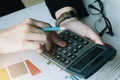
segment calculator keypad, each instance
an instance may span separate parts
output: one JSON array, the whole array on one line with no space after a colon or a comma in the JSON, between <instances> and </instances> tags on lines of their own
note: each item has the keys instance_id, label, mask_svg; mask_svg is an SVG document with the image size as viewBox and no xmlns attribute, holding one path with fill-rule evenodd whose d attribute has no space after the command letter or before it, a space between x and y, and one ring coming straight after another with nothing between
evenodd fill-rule
<instances>
[{"instance_id":1,"label":"calculator keypad","mask_svg":"<svg viewBox=\"0 0 120 80\"><path fill-rule=\"evenodd\" d=\"M61 47L57 45L53 46L55 47L53 48L56 54L54 55L53 56L58 60L67 65L73 60L77 58L77 57L76 53L86 45L89 43L87 40L85 40L77 35L75 34L74 34L68 30L67 30L61 34L60 37L61 39L67 42L67 46L65 47Z\"/></svg>"}]
</instances>

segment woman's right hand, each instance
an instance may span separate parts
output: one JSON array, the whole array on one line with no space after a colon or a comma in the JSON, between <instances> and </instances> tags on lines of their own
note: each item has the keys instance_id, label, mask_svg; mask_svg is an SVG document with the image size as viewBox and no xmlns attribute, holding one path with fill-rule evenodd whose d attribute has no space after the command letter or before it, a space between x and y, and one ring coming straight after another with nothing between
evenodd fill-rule
<instances>
[{"instance_id":1,"label":"woman's right hand","mask_svg":"<svg viewBox=\"0 0 120 80\"><path fill-rule=\"evenodd\" d=\"M26 19L26 20L16 25L5 30L1 30L0 33L0 54L5 54L18 52L26 50L31 50L29 49L35 50L39 52L42 52L46 50L50 50L52 46L53 43L64 47L65 45L66 47L66 43L60 39L58 37L56 33L54 32L45 32L39 29L39 27L50 27L50 24L40 21L32 19Z\"/></svg>"}]
</instances>

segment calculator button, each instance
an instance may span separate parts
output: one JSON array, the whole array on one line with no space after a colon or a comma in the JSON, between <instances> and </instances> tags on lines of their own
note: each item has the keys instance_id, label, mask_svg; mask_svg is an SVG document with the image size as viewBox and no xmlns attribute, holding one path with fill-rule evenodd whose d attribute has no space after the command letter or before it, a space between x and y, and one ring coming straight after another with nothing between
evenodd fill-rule
<instances>
[{"instance_id":1,"label":"calculator button","mask_svg":"<svg viewBox=\"0 0 120 80\"><path fill-rule=\"evenodd\" d=\"M68 57L72 56L72 53L70 52L65 55Z\"/></svg>"},{"instance_id":2,"label":"calculator button","mask_svg":"<svg viewBox=\"0 0 120 80\"><path fill-rule=\"evenodd\" d=\"M56 56L57 59L60 59L62 56L58 54Z\"/></svg>"},{"instance_id":3,"label":"calculator button","mask_svg":"<svg viewBox=\"0 0 120 80\"><path fill-rule=\"evenodd\" d=\"M57 51L62 51L62 49L63 48L59 47L58 46Z\"/></svg>"},{"instance_id":4,"label":"calculator button","mask_svg":"<svg viewBox=\"0 0 120 80\"><path fill-rule=\"evenodd\" d=\"M72 48L72 46L70 44L67 48L67 50L71 50Z\"/></svg>"},{"instance_id":5,"label":"calculator button","mask_svg":"<svg viewBox=\"0 0 120 80\"><path fill-rule=\"evenodd\" d=\"M67 35L71 32L68 31L63 32Z\"/></svg>"},{"instance_id":6,"label":"calculator button","mask_svg":"<svg viewBox=\"0 0 120 80\"><path fill-rule=\"evenodd\" d=\"M75 59L77 56L76 55L72 55L71 58L71 59Z\"/></svg>"},{"instance_id":7,"label":"calculator button","mask_svg":"<svg viewBox=\"0 0 120 80\"><path fill-rule=\"evenodd\" d=\"M83 43L85 45L89 43L89 42L85 40Z\"/></svg>"},{"instance_id":8,"label":"calculator button","mask_svg":"<svg viewBox=\"0 0 120 80\"><path fill-rule=\"evenodd\" d=\"M74 53L75 53L79 50L76 48L75 48L71 51Z\"/></svg>"},{"instance_id":9,"label":"calculator button","mask_svg":"<svg viewBox=\"0 0 120 80\"><path fill-rule=\"evenodd\" d=\"M66 65L70 63L70 60L66 60L65 63Z\"/></svg>"},{"instance_id":10,"label":"calculator button","mask_svg":"<svg viewBox=\"0 0 120 80\"><path fill-rule=\"evenodd\" d=\"M64 58L63 56L60 60L60 61L65 62L66 60L65 56Z\"/></svg>"},{"instance_id":11,"label":"calculator button","mask_svg":"<svg viewBox=\"0 0 120 80\"><path fill-rule=\"evenodd\" d=\"M74 39L78 39L80 38L76 35L75 34Z\"/></svg>"},{"instance_id":12,"label":"calculator button","mask_svg":"<svg viewBox=\"0 0 120 80\"><path fill-rule=\"evenodd\" d=\"M68 42L69 43L71 44L73 41L74 40L69 39Z\"/></svg>"},{"instance_id":13,"label":"calculator button","mask_svg":"<svg viewBox=\"0 0 120 80\"><path fill-rule=\"evenodd\" d=\"M85 40L81 38L77 39L81 42Z\"/></svg>"},{"instance_id":14,"label":"calculator button","mask_svg":"<svg viewBox=\"0 0 120 80\"><path fill-rule=\"evenodd\" d=\"M62 54L66 54L67 52L68 51L64 50L63 49Z\"/></svg>"},{"instance_id":15,"label":"calculator button","mask_svg":"<svg viewBox=\"0 0 120 80\"><path fill-rule=\"evenodd\" d=\"M77 46L78 44L78 42L76 40L74 43L73 41L73 46Z\"/></svg>"},{"instance_id":16,"label":"calculator button","mask_svg":"<svg viewBox=\"0 0 120 80\"><path fill-rule=\"evenodd\" d=\"M80 44L76 47L79 49L83 48L84 47Z\"/></svg>"}]
</instances>

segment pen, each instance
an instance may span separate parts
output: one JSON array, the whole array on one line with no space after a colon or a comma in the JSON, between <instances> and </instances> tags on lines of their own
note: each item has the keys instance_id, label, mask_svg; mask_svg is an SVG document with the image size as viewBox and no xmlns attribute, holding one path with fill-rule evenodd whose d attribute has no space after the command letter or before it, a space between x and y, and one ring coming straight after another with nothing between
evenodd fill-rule
<instances>
[{"instance_id":1,"label":"pen","mask_svg":"<svg viewBox=\"0 0 120 80\"><path fill-rule=\"evenodd\" d=\"M63 27L44 27L39 29L42 29L40 30L47 31L56 31L61 30L65 30L65 28Z\"/></svg>"}]
</instances>

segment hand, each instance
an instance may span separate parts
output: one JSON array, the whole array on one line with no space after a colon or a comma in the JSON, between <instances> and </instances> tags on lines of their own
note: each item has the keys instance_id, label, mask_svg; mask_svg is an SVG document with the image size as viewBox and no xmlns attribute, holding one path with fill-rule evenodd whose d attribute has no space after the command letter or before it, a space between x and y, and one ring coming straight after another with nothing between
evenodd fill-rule
<instances>
[{"instance_id":1,"label":"hand","mask_svg":"<svg viewBox=\"0 0 120 80\"><path fill-rule=\"evenodd\" d=\"M65 46L66 45L65 42L64 42L60 39L58 37L56 33L54 32L45 32L37 28L42 27L50 27L50 24L43 22L32 19L28 19L16 25L5 30L1 30L0 33L0 53L3 54L13 53L26 50L31 50L29 49L35 50L39 52L42 52L46 50L50 50L52 46L53 43L61 46ZM44 43L44 45L41 44Z\"/></svg>"},{"instance_id":2,"label":"hand","mask_svg":"<svg viewBox=\"0 0 120 80\"><path fill-rule=\"evenodd\" d=\"M64 21L60 24L60 26L65 27L81 35L82 36L86 37L94 41L95 41L95 43L103 45L103 43L101 39L93 30L93 29L86 25L76 18L71 18L69 19L68 19Z\"/></svg>"}]
</instances>

